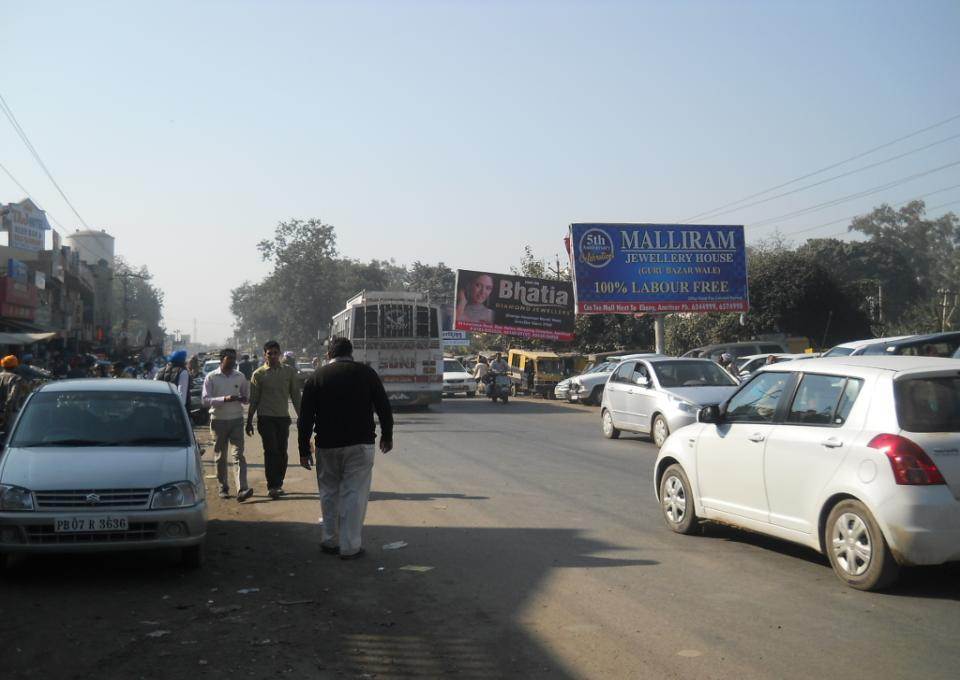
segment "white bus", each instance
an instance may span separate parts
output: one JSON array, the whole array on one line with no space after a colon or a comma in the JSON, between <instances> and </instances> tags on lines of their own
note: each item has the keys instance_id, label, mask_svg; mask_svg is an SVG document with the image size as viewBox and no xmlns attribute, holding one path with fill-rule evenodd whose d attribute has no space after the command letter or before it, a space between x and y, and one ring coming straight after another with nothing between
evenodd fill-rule
<instances>
[{"instance_id":1,"label":"white bus","mask_svg":"<svg viewBox=\"0 0 960 680\"><path fill-rule=\"evenodd\" d=\"M420 293L362 291L347 301L345 309L333 317L329 337L346 337L353 343L355 360L368 364L378 372L393 405L422 406L441 402L443 354L440 336L440 311L438 305L432 304Z\"/></svg>"}]
</instances>

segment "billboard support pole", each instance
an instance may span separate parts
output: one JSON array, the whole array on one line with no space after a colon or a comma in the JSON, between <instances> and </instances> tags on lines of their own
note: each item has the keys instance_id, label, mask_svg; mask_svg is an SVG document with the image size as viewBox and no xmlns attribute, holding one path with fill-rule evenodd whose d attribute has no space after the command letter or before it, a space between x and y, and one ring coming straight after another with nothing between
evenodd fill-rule
<instances>
[{"instance_id":1,"label":"billboard support pole","mask_svg":"<svg viewBox=\"0 0 960 680\"><path fill-rule=\"evenodd\" d=\"M664 324L665 314L654 314L654 321L655 343L655 352L659 354L665 354L665 322Z\"/></svg>"}]
</instances>

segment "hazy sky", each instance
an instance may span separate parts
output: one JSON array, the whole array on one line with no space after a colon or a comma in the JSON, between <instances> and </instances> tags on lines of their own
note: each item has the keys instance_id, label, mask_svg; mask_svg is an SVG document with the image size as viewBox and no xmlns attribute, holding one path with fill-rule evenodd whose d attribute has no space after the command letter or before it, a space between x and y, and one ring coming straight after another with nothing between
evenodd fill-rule
<instances>
[{"instance_id":1,"label":"hazy sky","mask_svg":"<svg viewBox=\"0 0 960 680\"><path fill-rule=\"evenodd\" d=\"M196 316L202 341L218 341L230 334L229 290L246 279L259 280L267 271L254 246L282 219L317 217L337 227L341 252L349 257L446 262L450 267L502 271L519 261L525 243L552 260L569 223L577 221L676 222L828 165L960 113L960 2L899 2L357 2L56 2L0 0L0 91L86 223L114 234L119 253L135 264L147 264L166 294L166 327L189 332ZM749 238L794 231L960 183L958 165L849 203L758 227L757 222L960 161L960 136L864 172L704 222L747 224ZM4 119L0 117L0 160L64 228L79 224ZM788 188L794 188L959 135L960 119ZM22 199L21 191L0 172L0 203ZM960 188L928 197L928 206L960 200ZM794 237L840 233L845 225L839 222Z\"/></svg>"}]
</instances>

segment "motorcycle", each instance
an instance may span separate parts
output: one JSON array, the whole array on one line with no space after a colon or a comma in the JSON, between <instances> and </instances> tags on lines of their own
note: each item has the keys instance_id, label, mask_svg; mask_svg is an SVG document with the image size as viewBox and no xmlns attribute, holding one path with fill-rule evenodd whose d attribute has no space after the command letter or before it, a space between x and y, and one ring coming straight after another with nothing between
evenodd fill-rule
<instances>
[{"instance_id":1,"label":"motorcycle","mask_svg":"<svg viewBox=\"0 0 960 680\"><path fill-rule=\"evenodd\" d=\"M487 374L485 379L486 389L486 394L495 403L499 397L504 404L508 402L511 390L511 379L506 373L494 373L492 372Z\"/></svg>"}]
</instances>

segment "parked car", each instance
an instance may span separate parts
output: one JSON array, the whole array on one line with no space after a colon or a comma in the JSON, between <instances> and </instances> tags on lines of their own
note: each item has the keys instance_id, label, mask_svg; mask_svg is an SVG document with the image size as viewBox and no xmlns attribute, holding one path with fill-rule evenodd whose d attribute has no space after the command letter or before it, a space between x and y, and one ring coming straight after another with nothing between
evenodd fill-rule
<instances>
[{"instance_id":1,"label":"parked car","mask_svg":"<svg viewBox=\"0 0 960 680\"><path fill-rule=\"evenodd\" d=\"M960 347L960 332L946 332L926 335L918 335L896 340L890 340L869 345L862 350L862 355L891 355L918 356L952 358L954 354Z\"/></svg>"},{"instance_id":2,"label":"parked car","mask_svg":"<svg viewBox=\"0 0 960 680\"><path fill-rule=\"evenodd\" d=\"M903 336L894 336L882 338L875 338L859 340L838 344L823 354L824 357L850 356L861 355L867 347L874 344L900 340L915 337L912 335L905 335Z\"/></svg>"},{"instance_id":3,"label":"parked car","mask_svg":"<svg viewBox=\"0 0 960 680\"><path fill-rule=\"evenodd\" d=\"M569 396L571 387L571 379L569 378L560 381L554 389L554 398L561 400L569 400Z\"/></svg>"},{"instance_id":4,"label":"parked car","mask_svg":"<svg viewBox=\"0 0 960 680\"><path fill-rule=\"evenodd\" d=\"M443 395L446 396L462 393L468 397L472 397L476 396L477 388L477 383L475 378L468 372L460 362L452 359L443 359Z\"/></svg>"},{"instance_id":5,"label":"parked car","mask_svg":"<svg viewBox=\"0 0 960 680\"><path fill-rule=\"evenodd\" d=\"M206 360L202 365L202 373L203 377L216 370L220 367L220 360Z\"/></svg>"},{"instance_id":6,"label":"parked car","mask_svg":"<svg viewBox=\"0 0 960 680\"><path fill-rule=\"evenodd\" d=\"M701 409L698 423L675 433L660 450L655 467L656 492L667 524L674 532L693 533L699 519L715 520L808 546L827 555L838 577L852 587L864 590L880 589L894 582L901 565L932 565L960 559L960 377L953 359L892 356L821 358L764 367L724 404Z\"/></svg>"},{"instance_id":7,"label":"parked car","mask_svg":"<svg viewBox=\"0 0 960 680\"><path fill-rule=\"evenodd\" d=\"M647 358L622 360L609 378L604 391L601 406L602 432L608 438L617 438L622 430L649 434L657 448L662 446L671 432L696 421L696 414L702 406L724 402L737 388L738 382L716 363L706 359L686 359L661 356L652 356Z\"/></svg>"},{"instance_id":8,"label":"parked car","mask_svg":"<svg viewBox=\"0 0 960 680\"><path fill-rule=\"evenodd\" d=\"M736 362L739 375L741 380L748 377L765 365L768 365L768 358L773 355L774 359L771 363L779 363L785 361L809 359L819 356L819 354L813 353L792 354L774 353L753 355L740 358Z\"/></svg>"},{"instance_id":9,"label":"parked car","mask_svg":"<svg viewBox=\"0 0 960 680\"><path fill-rule=\"evenodd\" d=\"M207 510L200 452L182 404L172 385L161 381L79 379L45 384L30 396L20 411L0 457L0 562L5 567L13 554L181 548L183 563L194 568L201 565Z\"/></svg>"},{"instance_id":10,"label":"parked car","mask_svg":"<svg viewBox=\"0 0 960 680\"><path fill-rule=\"evenodd\" d=\"M789 348L782 343L774 341L759 341L754 341L727 343L710 345L693 349L683 354L681 358L703 358L718 361L722 354L728 353L735 359L746 356L767 353L789 353Z\"/></svg>"},{"instance_id":11,"label":"parked car","mask_svg":"<svg viewBox=\"0 0 960 680\"><path fill-rule=\"evenodd\" d=\"M607 380L622 360L658 356L656 353L639 353L620 356L610 356L607 361L593 367L583 374L572 379L568 397L569 401L582 403L586 405L600 405Z\"/></svg>"}]
</instances>

